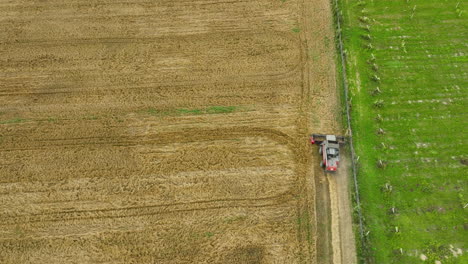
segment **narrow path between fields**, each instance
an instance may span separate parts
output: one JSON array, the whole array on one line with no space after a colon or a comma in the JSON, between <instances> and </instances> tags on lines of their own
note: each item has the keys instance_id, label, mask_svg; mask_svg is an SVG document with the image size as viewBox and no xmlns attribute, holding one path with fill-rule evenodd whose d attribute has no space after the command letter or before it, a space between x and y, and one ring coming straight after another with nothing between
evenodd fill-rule
<instances>
[{"instance_id":1,"label":"narrow path between fields","mask_svg":"<svg viewBox=\"0 0 468 264\"><path fill-rule=\"evenodd\" d=\"M304 34L308 56L306 66L310 77L309 88L309 97L313 122L309 122L309 131L315 133L328 133L343 134L343 128L340 123L342 113L340 110L339 89L337 85L337 79L335 54L333 18L331 5L331 1L325 0L303 0L304 18ZM352 225L351 199L349 189L350 166L349 157L344 157L337 174L326 174L318 167L318 163L314 164L315 172L317 239L316 243L317 251L317 263L352 264L357 263L355 241ZM319 160L315 145L311 150L315 163ZM322 96L321 100L312 94Z\"/></svg>"},{"instance_id":2,"label":"narrow path between fields","mask_svg":"<svg viewBox=\"0 0 468 264\"><path fill-rule=\"evenodd\" d=\"M336 174L331 174L327 175L329 184L330 203L331 207L332 240L333 250L333 263L350 264L357 263L356 256L355 238L352 227L352 216L350 198L351 200L349 189L349 178L350 164L346 156L342 161L341 171Z\"/></svg>"}]
</instances>

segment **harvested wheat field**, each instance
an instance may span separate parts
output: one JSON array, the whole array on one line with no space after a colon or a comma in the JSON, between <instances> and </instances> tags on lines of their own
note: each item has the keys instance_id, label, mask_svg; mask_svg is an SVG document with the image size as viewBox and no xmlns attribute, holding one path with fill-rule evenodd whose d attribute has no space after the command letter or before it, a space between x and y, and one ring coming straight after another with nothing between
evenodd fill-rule
<instances>
[{"instance_id":1,"label":"harvested wheat field","mask_svg":"<svg viewBox=\"0 0 468 264\"><path fill-rule=\"evenodd\" d=\"M329 2L324 0L264 0L246 1L190 0L122 1L71 0L15 1L2 0L0 7L0 263L324 263L330 259L332 242L325 226L319 231L317 221L325 223L328 216L315 208L329 204L316 200L316 182L327 180L318 166L315 150L306 142L310 132L339 132L339 101L336 87L332 20Z\"/></svg>"}]
</instances>

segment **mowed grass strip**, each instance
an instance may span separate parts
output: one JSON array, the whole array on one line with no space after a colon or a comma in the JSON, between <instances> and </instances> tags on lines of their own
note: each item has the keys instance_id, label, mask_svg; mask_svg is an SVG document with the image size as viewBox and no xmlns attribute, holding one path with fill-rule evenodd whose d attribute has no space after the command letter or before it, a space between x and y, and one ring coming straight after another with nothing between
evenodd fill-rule
<instances>
[{"instance_id":1,"label":"mowed grass strip","mask_svg":"<svg viewBox=\"0 0 468 264\"><path fill-rule=\"evenodd\" d=\"M403 0L399 1L339 0L344 22L343 33L347 55L348 80L352 99L353 125L357 154L359 158L359 181L365 225L365 247L361 248L361 262L374 263L422 263L424 258L426 263L468 263L468 216L468 180L466 136L468 124L468 46L465 42L468 38L466 4L456 0Z\"/></svg>"}]
</instances>

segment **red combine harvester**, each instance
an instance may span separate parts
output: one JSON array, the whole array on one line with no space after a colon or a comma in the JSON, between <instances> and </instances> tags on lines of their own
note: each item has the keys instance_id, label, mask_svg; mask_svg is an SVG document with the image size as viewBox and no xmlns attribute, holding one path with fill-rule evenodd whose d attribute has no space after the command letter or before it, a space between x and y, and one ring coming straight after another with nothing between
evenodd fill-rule
<instances>
[{"instance_id":1,"label":"red combine harvester","mask_svg":"<svg viewBox=\"0 0 468 264\"><path fill-rule=\"evenodd\" d=\"M310 137L311 144L319 144L319 154L323 157L319 165L324 168L325 171L330 172L334 172L337 170L339 162L339 148L340 144L344 144L346 139L342 136L328 135L316 134L312 134Z\"/></svg>"}]
</instances>

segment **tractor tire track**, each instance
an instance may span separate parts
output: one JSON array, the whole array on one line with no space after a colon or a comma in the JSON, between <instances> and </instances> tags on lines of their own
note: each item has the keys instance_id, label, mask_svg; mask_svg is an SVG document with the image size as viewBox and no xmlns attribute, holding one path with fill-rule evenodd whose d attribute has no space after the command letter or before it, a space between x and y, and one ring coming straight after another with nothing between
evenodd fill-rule
<instances>
[{"instance_id":1,"label":"tractor tire track","mask_svg":"<svg viewBox=\"0 0 468 264\"><path fill-rule=\"evenodd\" d=\"M291 136L277 130L264 128L240 127L233 127L229 128L205 130L192 129L187 131L157 134L146 136L122 136L117 139L98 137L61 138L33 141L39 145L35 148L26 148L4 149L1 151L31 150L57 148L107 145L127 146L156 144L161 145L173 143L184 143L231 139L241 137L265 137L271 139L280 144L285 145L290 148L294 156L296 162L301 160L300 153L295 147L296 143ZM12 216L2 216L5 225L45 222L67 221L84 219L115 218L131 216L152 215L166 213L200 210L207 210L232 207L260 207L269 206L286 202L292 199L295 195L296 188L293 186L285 193L268 197L220 199L182 203L176 203L157 205L138 206L123 208L114 208L91 210L83 210L40 213ZM95 142L102 139L105 142ZM2 184L9 183L15 182L2 182ZM197 208L186 208L195 206ZM151 211L144 213L142 211ZM93 216L95 214L100 216Z\"/></svg>"},{"instance_id":2,"label":"tractor tire track","mask_svg":"<svg viewBox=\"0 0 468 264\"><path fill-rule=\"evenodd\" d=\"M62 211L58 212L50 212L39 214L30 214L22 216L2 216L3 221L0 226L7 226L21 224L26 224L42 222L59 222L77 220L87 220L109 218L118 218L142 216L180 212L198 211L238 207L244 207L257 208L273 206L288 202L294 198L294 194L290 193L284 193L276 196L256 198L222 199L181 203L164 204L158 205L138 206L122 208L114 208L91 210ZM196 208L185 208L194 206ZM222 205L217 203L227 203Z\"/></svg>"},{"instance_id":3,"label":"tractor tire track","mask_svg":"<svg viewBox=\"0 0 468 264\"><path fill-rule=\"evenodd\" d=\"M34 142L23 142L24 144L31 145L36 142L36 146L32 148L23 147L11 148L6 147L1 149L0 152L48 149L52 147L62 148L63 147L86 146L96 146L103 145L124 146L143 145L154 144L161 145L173 143L186 143L208 141L214 140L233 139L240 137L265 137L287 146L296 154L296 158L300 153L293 147L298 141L286 134L277 130L267 128L239 127L226 127L228 128L203 130L191 129L189 131L171 132L159 134L140 136L121 136L117 138L107 137L88 137L66 138L60 138L40 140L35 139Z\"/></svg>"}]
</instances>

